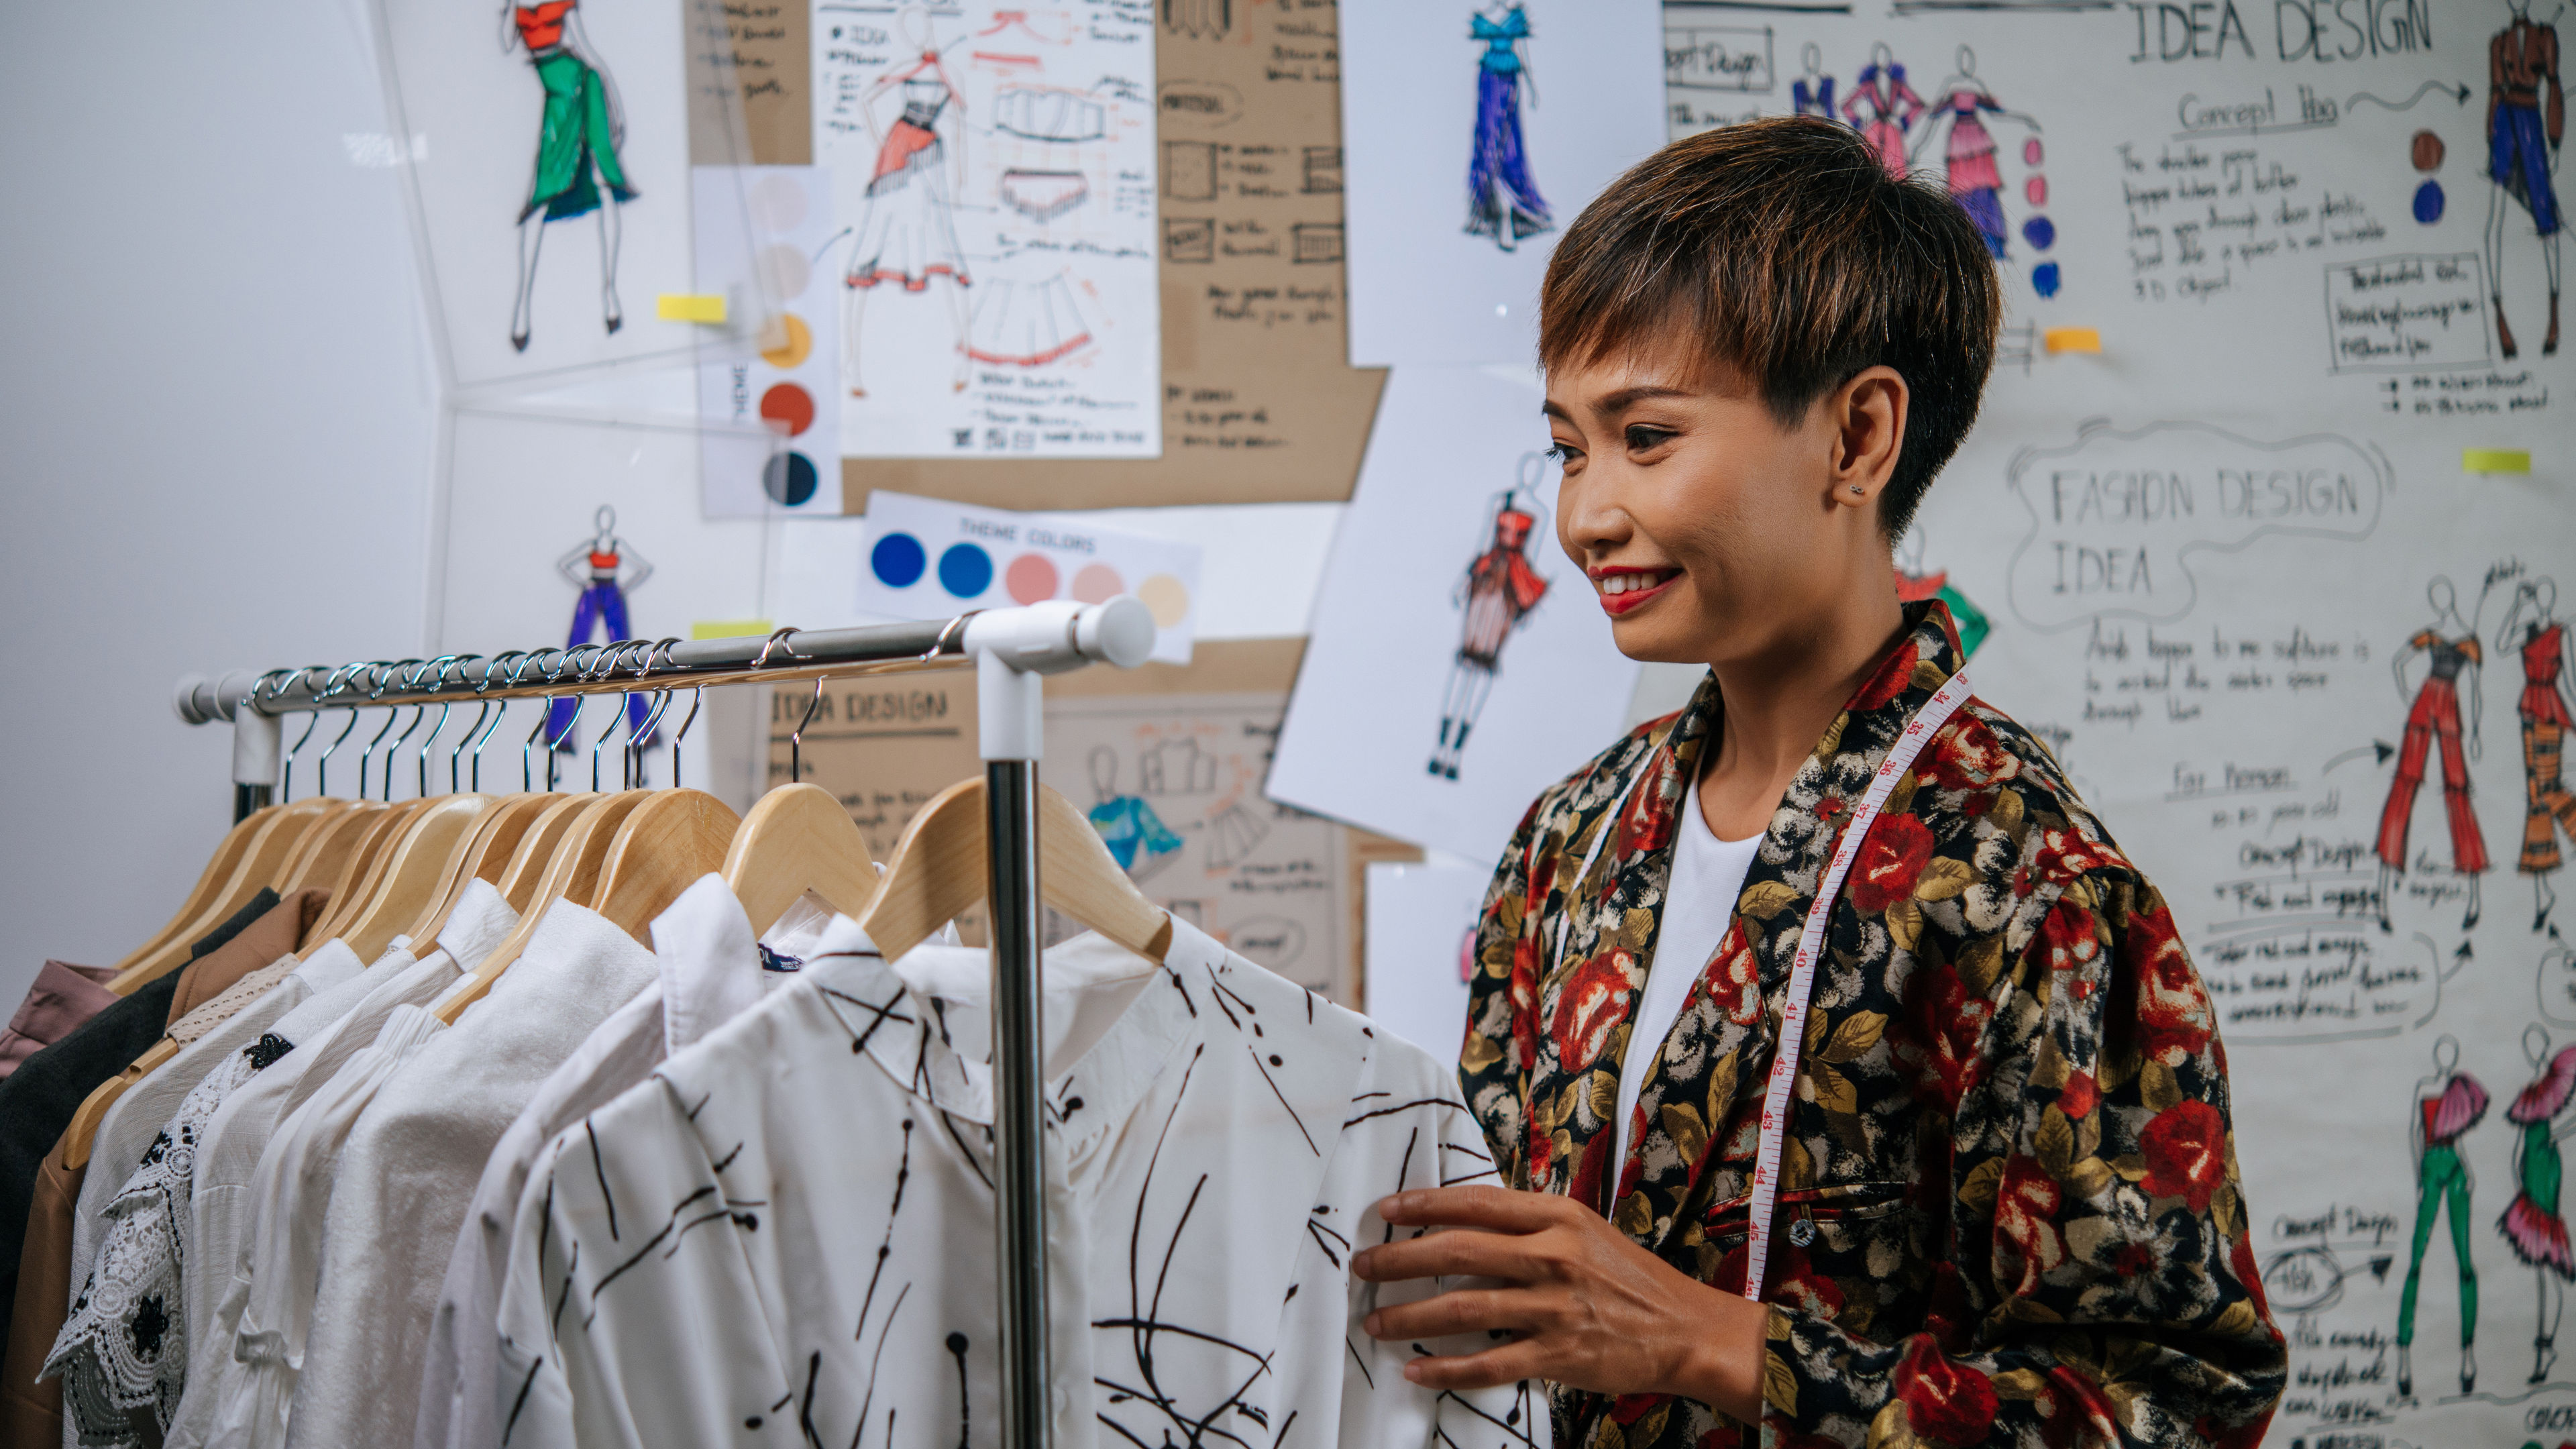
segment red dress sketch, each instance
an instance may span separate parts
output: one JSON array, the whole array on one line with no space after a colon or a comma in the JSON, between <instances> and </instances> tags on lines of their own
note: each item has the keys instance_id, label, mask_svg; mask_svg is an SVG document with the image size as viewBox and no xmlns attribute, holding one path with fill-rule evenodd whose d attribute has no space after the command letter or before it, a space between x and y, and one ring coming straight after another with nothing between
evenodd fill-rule
<instances>
[{"instance_id":1,"label":"red dress sketch","mask_svg":"<svg viewBox=\"0 0 2576 1449\"><path fill-rule=\"evenodd\" d=\"M1462 638L1444 696L1439 745L1430 760L1428 773L1455 781L1463 745L1489 694L1504 644L1550 587L1530 563L1527 552L1541 515L1535 502L1523 503L1521 489L1497 495L1489 545L1470 563L1458 593L1465 607Z\"/></svg>"},{"instance_id":2,"label":"red dress sketch","mask_svg":"<svg viewBox=\"0 0 2576 1449\"><path fill-rule=\"evenodd\" d=\"M2375 846L2382 865L2380 919L2388 927L2387 897L2395 875L2405 872L2410 819L2431 753L2439 745L2445 808L2455 873L2470 879L2469 902L2462 929L2473 928L2480 910L2476 879L2490 864L2472 804L2468 760L2476 755L2478 704L2474 678L2470 679L2468 727L2463 728L2460 677L2482 663L2482 650L2474 632L2464 627L2456 637L2446 637L2435 627L2416 633L2393 663L2400 690L2404 693L2407 665L2417 653L2429 657L2429 671L2413 699ZM2432 593L2438 617L2458 620L2447 580L2436 580Z\"/></svg>"},{"instance_id":3,"label":"red dress sketch","mask_svg":"<svg viewBox=\"0 0 2576 1449\"><path fill-rule=\"evenodd\" d=\"M954 338L952 389L962 391L967 381L968 310L962 289L973 283L955 229L953 212L965 175L965 104L924 17L908 37L919 55L907 69L888 72L859 98L856 109L880 143L843 281L843 381L853 397L866 397L861 365L865 304L872 289L890 283L913 295L929 290L934 277L943 277ZM889 123L879 127L878 104L889 94L899 95L903 110Z\"/></svg>"},{"instance_id":4,"label":"red dress sketch","mask_svg":"<svg viewBox=\"0 0 2576 1449\"><path fill-rule=\"evenodd\" d=\"M2566 1282L2576 1279L2576 1250L2572 1250L2561 1210L2563 1159L2559 1143L2576 1128L2576 1120L2559 1121L2576 1097L2576 1045L2548 1055L2549 1037L2545 1029L2534 1023L2524 1028L2523 1047L2537 1074L2505 1112L2506 1119L2518 1129L2515 1151L2516 1195L2496 1224L2517 1257L2536 1272L2539 1311L2535 1334L2535 1362L2528 1383L2543 1383L2555 1361L2554 1336L2563 1307Z\"/></svg>"},{"instance_id":5,"label":"red dress sketch","mask_svg":"<svg viewBox=\"0 0 2576 1449\"><path fill-rule=\"evenodd\" d=\"M1842 105L1843 117L1860 130L1891 174L1903 178L1909 169L1907 134L1928 107L1907 81L1904 67L1894 62L1888 47L1882 43L1873 48L1870 64L1862 70L1851 94Z\"/></svg>"},{"instance_id":6,"label":"red dress sketch","mask_svg":"<svg viewBox=\"0 0 2576 1449\"><path fill-rule=\"evenodd\" d=\"M2533 930L2552 930L2548 918L2557 899L2546 877L2563 864L2557 836L2563 831L2576 843L2576 792L2570 791L2563 777L2563 753L2567 734L2576 731L2576 713L2570 709L2570 635L2565 624L2554 618L2555 591L2553 580L2544 578L2522 582L2496 639L2500 647L2519 650L2525 681L2517 700L2527 786L2525 830L2517 862L2517 871L2533 878L2536 909Z\"/></svg>"}]
</instances>

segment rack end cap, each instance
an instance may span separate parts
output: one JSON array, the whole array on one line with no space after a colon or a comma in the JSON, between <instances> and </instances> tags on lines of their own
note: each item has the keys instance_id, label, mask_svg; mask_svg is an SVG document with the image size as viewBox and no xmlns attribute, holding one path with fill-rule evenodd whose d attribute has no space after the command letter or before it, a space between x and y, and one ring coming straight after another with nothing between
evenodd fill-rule
<instances>
[{"instance_id":1,"label":"rack end cap","mask_svg":"<svg viewBox=\"0 0 2576 1449\"><path fill-rule=\"evenodd\" d=\"M1121 595L1084 610L1076 620L1076 644L1085 656L1123 668L1134 668L1145 662L1153 650L1157 627L1149 606L1131 595Z\"/></svg>"},{"instance_id":2,"label":"rack end cap","mask_svg":"<svg viewBox=\"0 0 2576 1449\"><path fill-rule=\"evenodd\" d=\"M200 694L211 682L208 676L197 673L183 675L176 683L171 698L172 707L180 720L187 725L201 725L218 717L217 711L200 698Z\"/></svg>"}]
</instances>

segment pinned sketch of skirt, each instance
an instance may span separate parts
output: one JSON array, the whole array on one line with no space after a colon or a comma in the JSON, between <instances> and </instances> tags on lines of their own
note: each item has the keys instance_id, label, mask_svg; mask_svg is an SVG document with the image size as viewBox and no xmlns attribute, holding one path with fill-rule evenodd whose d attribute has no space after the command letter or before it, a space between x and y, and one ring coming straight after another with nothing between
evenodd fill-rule
<instances>
[{"instance_id":1,"label":"pinned sketch of skirt","mask_svg":"<svg viewBox=\"0 0 2576 1449\"><path fill-rule=\"evenodd\" d=\"M2006 257L2006 227L1999 197L2002 181L1995 159L1995 145L1990 132L1969 110L1963 108L1954 115L1946 149L1946 182L1955 202L1971 217L1993 256L1999 259Z\"/></svg>"},{"instance_id":2,"label":"pinned sketch of skirt","mask_svg":"<svg viewBox=\"0 0 2576 1449\"><path fill-rule=\"evenodd\" d=\"M558 49L532 62L544 93L540 135L530 192L518 219L524 221L542 209L547 222L584 215L598 208L603 182L618 202L632 201L637 195L621 165L604 87L597 71L568 50Z\"/></svg>"},{"instance_id":3,"label":"pinned sketch of skirt","mask_svg":"<svg viewBox=\"0 0 2576 1449\"><path fill-rule=\"evenodd\" d=\"M881 150L878 173L867 187L867 203L845 282L850 287L871 287L883 282L899 283L908 292L923 292L933 274L945 274L961 287L972 282L955 231L942 144L936 135L907 121L897 121Z\"/></svg>"},{"instance_id":4,"label":"pinned sketch of skirt","mask_svg":"<svg viewBox=\"0 0 2576 1449\"><path fill-rule=\"evenodd\" d=\"M2540 236L2554 235L2562 223L2550 167L2550 155L2541 115L2537 107L2498 101L2493 111L2489 175L2529 211Z\"/></svg>"},{"instance_id":5,"label":"pinned sketch of skirt","mask_svg":"<svg viewBox=\"0 0 2576 1449\"><path fill-rule=\"evenodd\" d=\"M2576 1251L2572 1251L2565 1223L2557 1209L2563 1168L2549 1119L2524 1123L2520 1190L2496 1225L2515 1253L2527 1265L2556 1272L2564 1279L2576 1280Z\"/></svg>"},{"instance_id":6,"label":"pinned sketch of skirt","mask_svg":"<svg viewBox=\"0 0 2576 1449\"><path fill-rule=\"evenodd\" d=\"M1068 275L1061 273L1033 282L1004 279L980 288L969 328L968 355L979 362L1025 367L1043 366L1089 346L1094 340L1074 298Z\"/></svg>"}]
</instances>

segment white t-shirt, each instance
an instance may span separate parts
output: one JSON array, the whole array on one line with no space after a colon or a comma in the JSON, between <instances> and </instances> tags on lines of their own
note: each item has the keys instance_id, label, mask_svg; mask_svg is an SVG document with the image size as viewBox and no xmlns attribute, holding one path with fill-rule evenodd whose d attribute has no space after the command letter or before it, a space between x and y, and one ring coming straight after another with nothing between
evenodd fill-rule
<instances>
[{"instance_id":1,"label":"white t-shirt","mask_svg":"<svg viewBox=\"0 0 2576 1449\"><path fill-rule=\"evenodd\" d=\"M1667 1039L1693 985L1729 932L1747 874L1764 837L1758 835L1736 843L1719 839L1705 821L1695 780L1686 790L1653 959L1631 1017L1631 1029L1620 1071L1615 1121L1619 1153L1612 1171L1624 1170L1630 1139L1631 1118L1654 1055Z\"/></svg>"}]
</instances>

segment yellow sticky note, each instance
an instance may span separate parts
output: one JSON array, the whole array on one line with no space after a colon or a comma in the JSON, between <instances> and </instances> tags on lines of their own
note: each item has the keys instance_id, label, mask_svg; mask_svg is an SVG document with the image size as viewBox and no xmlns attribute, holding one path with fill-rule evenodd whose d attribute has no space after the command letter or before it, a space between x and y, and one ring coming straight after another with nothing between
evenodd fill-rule
<instances>
[{"instance_id":1,"label":"yellow sticky note","mask_svg":"<svg viewBox=\"0 0 2576 1449\"><path fill-rule=\"evenodd\" d=\"M2043 334L2043 343L2048 353L2079 352L2099 355L2102 350L2099 330L2087 327L2047 328Z\"/></svg>"},{"instance_id":2,"label":"yellow sticky note","mask_svg":"<svg viewBox=\"0 0 2576 1449\"><path fill-rule=\"evenodd\" d=\"M739 620L704 620L692 622L691 639L699 640L768 635L773 632L773 625L768 619L743 619Z\"/></svg>"},{"instance_id":3,"label":"yellow sticky note","mask_svg":"<svg viewBox=\"0 0 2576 1449\"><path fill-rule=\"evenodd\" d=\"M662 293L657 296L657 315L660 320L720 324L727 320L727 298L720 294L694 294Z\"/></svg>"},{"instance_id":4,"label":"yellow sticky note","mask_svg":"<svg viewBox=\"0 0 2576 1449\"><path fill-rule=\"evenodd\" d=\"M2463 451L2463 471L2477 474L2528 474L2531 470L2530 452L2523 450L2491 449L2470 448Z\"/></svg>"}]
</instances>

